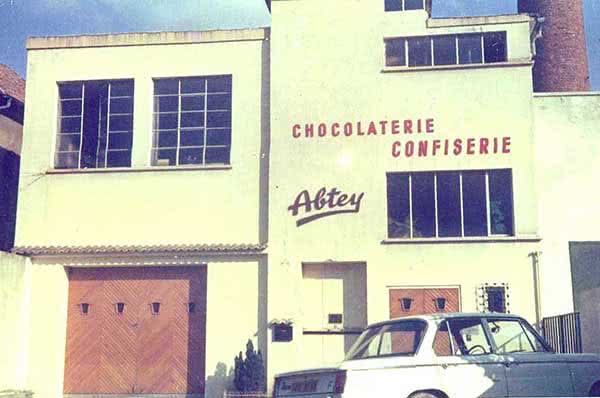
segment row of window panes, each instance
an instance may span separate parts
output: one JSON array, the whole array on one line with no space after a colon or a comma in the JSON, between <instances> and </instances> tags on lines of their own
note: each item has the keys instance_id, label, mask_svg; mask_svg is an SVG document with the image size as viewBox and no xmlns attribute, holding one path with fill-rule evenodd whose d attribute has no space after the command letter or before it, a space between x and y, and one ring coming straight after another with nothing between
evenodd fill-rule
<instances>
[{"instance_id":1,"label":"row of window panes","mask_svg":"<svg viewBox=\"0 0 600 398\"><path fill-rule=\"evenodd\" d=\"M507 169L485 171L456 171L401 173L389 173L387 177L388 227L388 237L405 239L416 238L477 237L495 235L513 235L512 172Z\"/></svg>"},{"instance_id":2,"label":"row of window panes","mask_svg":"<svg viewBox=\"0 0 600 398\"><path fill-rule=\"evenodd\" d=\"M440 65L473 64L503 62L507 60L506 37L506 32L490 32L485 33L450 35L404 38L393 38L385 40L385 46L386 66L406 66L410 67Z\"/></svg>"},{"instance_id":3,"label":"row of window panes","mask_svg":"<svg viewBox=\"0 0 600 398\"><path fill-rule=\"evenodd\" d=\"M386 12L395 11L416 10L424 8L424 0L384 0L384 8Z\"/></svg>"},{"instance_id":4,"label":"row of window panes","mask_svg":"<svg viewBox=\"0 0 600 398\"><path fill-rule=\"evenodd\" d=\"M154 80L155 90L154 145L152 149L152 165L229 163L231 138L231 76L202 77L158 79ZM130 167L133 136L133 79L123 80L59 83L59 130L56 149L55 168L66 168ZM176 141L172 149L173 135ZM186 148L191 145L196 148Z\"/></svg>"}]
</instances>

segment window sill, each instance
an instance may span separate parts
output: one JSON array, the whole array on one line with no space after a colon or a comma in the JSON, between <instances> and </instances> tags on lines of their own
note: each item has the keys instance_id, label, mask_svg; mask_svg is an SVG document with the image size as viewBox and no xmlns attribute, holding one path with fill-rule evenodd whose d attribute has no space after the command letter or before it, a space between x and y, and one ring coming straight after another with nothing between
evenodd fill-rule
<instances>
[{"instance_id":1,"label":"window sill","mask_svg":"<svg viewBox=\"0 0 600 398\"><path fill-rule=\"evenodd\" d=\"M341 328L337 329L333 328L329 329L323 328L325 329L303 329L303 334L308 335L315 335L332 334L337 335L356 334L360 334L365 329L359 328Z\"/></svg>"},{"instance_id":2,"label":"window sill","mask_svg":"<svg viewBox=\"0 0 600 398\"><path fill-rule=\"evenodd\" d=\"M206 165L198 166L200 165L180 166L158 166L136 167L123 167L101 168L75 169L50 169L46 171L46 174L83 174L106 173L149 172L178 171L189 170L232 170L232 165L219 164L221 165Z\"/></svg>"},{"instance_id":3,"label":"window sill","mask_svg":"<svg viewBox=\"0 0 600 398\"><path fill-rule=\"evenodd\" d=\"M532 66L533 62L529 60L522 61L501 62L484 64L468 64L446 65L424 66L416 66L412 67L402 66L387 66L382 69L380 73L397 73L410 72L429 71L452 70L468 69L489 68L507 67L524 66Z\"/></svg>"},{"instance_id":4,"label":"window sill","mask_svg":"<svg viewBox=\"0 0 600 398\"><path fill-rule=\"evenodd\" d=\"M381 241L381 244L433 244L456 243L504 243L527 242L538 242L542 240L538 235L523 235L521 236L501 236L479 237L469 237L435 238L415 238L411 239L399 238L388 238Z\"/></svg>"}]
</instances>

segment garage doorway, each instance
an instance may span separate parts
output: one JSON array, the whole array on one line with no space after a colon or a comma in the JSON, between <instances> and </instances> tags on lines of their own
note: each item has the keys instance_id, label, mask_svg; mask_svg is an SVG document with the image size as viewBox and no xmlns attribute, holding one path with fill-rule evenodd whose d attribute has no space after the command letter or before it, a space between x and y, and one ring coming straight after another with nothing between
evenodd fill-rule
<instances>
[{"instance_id":1,"label":"garage doorway","mask_svg":"<svg viewBox=\"0 0 600 398\"><path fill-rule=\"evenodd\" d=\"M206 305L206 266L190 267L172 267L74 268L69 271L69 291L64 389L65 395L96 394L201 394L204 388L205 364Z\"/></svg>"}]
</instances>

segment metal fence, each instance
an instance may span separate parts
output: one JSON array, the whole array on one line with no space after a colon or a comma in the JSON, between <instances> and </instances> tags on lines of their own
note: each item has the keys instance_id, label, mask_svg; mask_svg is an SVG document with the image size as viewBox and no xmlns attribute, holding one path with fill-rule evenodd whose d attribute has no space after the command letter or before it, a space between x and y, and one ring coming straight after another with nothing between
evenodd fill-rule
<instances>
[{"instance_id":1,"label":"metal fence","mask_svg":"<svg viewBox=\"0 0 600 398\"><path fill-rule=\"evenodd\" d=\"M576 312L542 319L542 333L547 342L551 345L554 350L559 353L582 353L582 343L580 323L580 314Z\"/></svg>"}]
</instances>

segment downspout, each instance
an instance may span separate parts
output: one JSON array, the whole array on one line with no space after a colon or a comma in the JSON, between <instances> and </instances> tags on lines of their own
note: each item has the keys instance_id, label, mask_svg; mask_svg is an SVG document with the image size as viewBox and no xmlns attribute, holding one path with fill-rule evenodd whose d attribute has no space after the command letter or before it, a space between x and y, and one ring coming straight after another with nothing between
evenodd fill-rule
<instances>
[{"instance_id":1,"label":"downspout","mask_svg":"<svg viewBox=\"0 0 600 398\"><path fill-rule=\"evenodd\" d=\"M535 251L528 254L532 259L533 273L534 295L535 306L536 320L536 327L541 333L542 323L542 312L541 299L540 276L540 257L542 253L541 251Z\"/></svg>"},{"instance_id":2,"label":"downspout","mask_svg":"<svg viewBox=\"0 0 600 398\"><path fill-rule=\"evenodd\" d=\"M12 103L12 97L6 94L4 90L1 87L0 89L0 97L8 98L8 100L6 104L4 105L0 105L0 110L6 109L10 108L10 107Z\"/></svg>"},{"instance_id":3,"label":"downspout","mask_svg":"<svg viewBox=\"0 0 600 398\"><path fill-rule=\"evenodd\" d=\"M532 15L535 20L534 25L530 33L532 60L535 64L535 59L537 54L536 43L538 39L542 38L543 34L542 33L542 25L545 21L544 17L537 15Z\"/></svg>"}]
</instances>

